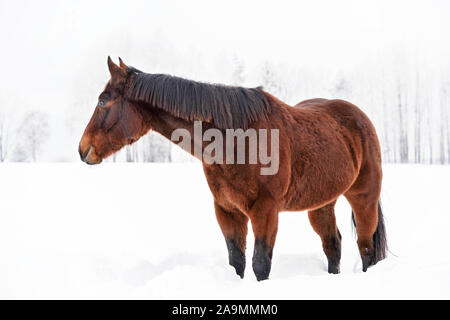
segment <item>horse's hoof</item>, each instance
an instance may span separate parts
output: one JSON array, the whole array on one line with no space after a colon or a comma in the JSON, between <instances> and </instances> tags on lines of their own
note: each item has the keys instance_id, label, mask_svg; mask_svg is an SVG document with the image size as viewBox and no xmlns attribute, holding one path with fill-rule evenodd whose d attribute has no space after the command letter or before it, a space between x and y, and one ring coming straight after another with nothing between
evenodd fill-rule
<instances>
[{"instance_id":1,"label":"horse's hoof","mask_svg":"<svg viewBox=\"0 0 450 320\"><path fill-rule=\"evenodd\" d=\"M367 271L368 267L372 266L371 265L371 256L365 255L361 257L362 261L362 271L365 272Z\"/></svg>"},{"instance_id":2,"label":"horse's hoof","mask_svg":"<svg viewBox=\"0 0 450 320\"><path fill-rule=\"evenodd\" d=\"M269 260L265 260L267 261L259 261L259 263L254 263L253 266L253 270L258 281L260 281L268 279L269 277L271 266L271 261Z\"/></svg>"},{"instance_id":3,"label":"horse's hoof","mask_svg":"<svg viewBox=\"0 0 450 320\"><path fill-rule=\"evenodd\" d=\"M257 281L261 281L266 280L270 277L269 276L270 271L268 272L260 273L256 273L255 271L255 275L257 279Z\"/></svg>"},{"instance_id":4,"label":"horse's hoof","mask_svg":"<svg viewBox=\"0 0 450 320\"><path fill-rule=\"evenodd\" d=\"M234 264L230 263L230 265L234 267L235 270L237 275L239 275L242 280L244 278L245 264L243 265L238 263Z\"/></svg>"},{"instance_id":5,"label":"horse's hoof","mask_svg":"<svg viewBox=\"0 0 450 320\"><path fill-rule=\"evenodd\" d=\"M259 281L263 281L268 279L269 278L268 275L264 275L266 276L259 276L261 277L256 276L258 282Z\"/></svg>"},{"instance_id":6,"label":"horse's hoof","mask_svg":"<svg viewBox=\"0 0 450 320\"><path fill-rule=\"evenodd\" d=\"M340 272L340 265L338 264L332 264L334 265L329 265L328 268L328 273L333 274L339 274Z\"/></svg>"}]
</instances>

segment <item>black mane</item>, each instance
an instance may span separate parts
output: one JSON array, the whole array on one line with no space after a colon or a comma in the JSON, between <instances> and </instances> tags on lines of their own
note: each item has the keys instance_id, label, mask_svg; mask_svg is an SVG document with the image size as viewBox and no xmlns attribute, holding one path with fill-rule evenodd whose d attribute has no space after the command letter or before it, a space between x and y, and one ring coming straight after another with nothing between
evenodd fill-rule
<instances>
[{"instance_id":1,"label":"black mane","mask_svg":"<svg viewBox=\"0 0 450 320\"><path fill-rule=\"evenodd\" d=\"M191 121L196 120L205 121L213 124L220 129L237 128L247 129L251 123L267 115L270 111L270 102L261 87L255 88L249 88L203 83L163 74L150 74L144 73L130 66L129 70L135 73L134 77L127 92L127 96L133 100L145 102L164 110L175 116Z\"/></svg>"}]
</instances>

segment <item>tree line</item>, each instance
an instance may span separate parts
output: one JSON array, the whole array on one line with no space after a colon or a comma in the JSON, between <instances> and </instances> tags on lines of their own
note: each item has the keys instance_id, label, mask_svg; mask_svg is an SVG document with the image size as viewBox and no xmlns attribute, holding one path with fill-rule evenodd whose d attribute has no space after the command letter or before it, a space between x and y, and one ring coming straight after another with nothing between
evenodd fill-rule
<instances>
[{"instance_id":1,"label":"tree line","mask_svg":"<svg viewBox=\"0 0 450 320\"><path fill-rule=\"evenodd\" d=\"M306 99L320 97L345 99L355 104L368 114L375 125L381 142L384 163L397 163L449 164L450 158L450 67L441 65L437 67L427 66L414 59L404 59L400 53L398 57L374 60L367 59L355 68L340 70L317 69L312 67L293 67L288 64L267 62L255 67L247 67L244 60L235 55L225 61L221 69L210 69L209 74L221 72L224 83L241 86L262 85L265 90L292 105ZM0 161L40 161L43 148L53 135L58 134L52 126L49 115L34 109L24 114L19 121L14 122L7 108L1 108L0 113ZM180 150L158 134L152 132L143 137L139 141L110 157L107 161L152 162L192 161L191 157ZM57 119L76 125L67 127L75 141L85 123L78 118L81 112L92 113L92 102L84 100L76 102L91 109L75 107L71 108L78 114L68 113L68 119ZM83 96L83 91L78 89L76 97ZM172 56L173 61L181 56ZM75 156L68 160L76 160Z\"/></svg>"}]
</instances>

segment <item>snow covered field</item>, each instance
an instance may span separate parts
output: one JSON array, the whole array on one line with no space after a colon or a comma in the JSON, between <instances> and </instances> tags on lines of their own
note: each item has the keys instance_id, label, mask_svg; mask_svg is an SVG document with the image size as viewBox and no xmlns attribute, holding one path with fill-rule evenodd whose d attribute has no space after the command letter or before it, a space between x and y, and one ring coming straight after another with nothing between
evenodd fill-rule
<instances>
[{"instance_id":1,"label":"snow covered field","mask_svg":"<svg viewBox=\"0 0 450 320\"><path fill-rule=\"evenodd\" d=\"M82 164L8 164L0 164L0 298L116 298L245 299L285 298L289 299L330 298L450 298L450 255L449 246L450 214L449 194L450 166L386 165L382 197L391 251L395 254L363 274L355 240L350 227L350 209L344 198L339 201L336 208L339 227L343 236L343 250L340 275L329 275L326 271L326 261L319 239L310 226L306 213L281 213L270 281L257 282L251 268L252 234L248 238L246 274L243 280L236 276L233 268L228 266L225 242L215 219L212 200L200 164L104 164L93 167Z\"/></svg>"}]
</instances>

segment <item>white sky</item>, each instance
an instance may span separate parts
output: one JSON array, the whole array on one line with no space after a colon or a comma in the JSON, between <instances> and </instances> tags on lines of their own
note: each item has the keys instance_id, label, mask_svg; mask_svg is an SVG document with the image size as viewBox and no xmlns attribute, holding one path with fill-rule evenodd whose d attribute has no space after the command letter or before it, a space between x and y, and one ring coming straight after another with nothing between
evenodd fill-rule
<instances>
[{"instance_id":1,"label":"white sky","mask_svg":"<svg viewBox=\"0 0 450 320\"><path fill-rule=\"evenodd\" d=\"M106 76L105 59L107 55L124 57L131 64L151 73L145 65L150 65L145 51L154 50L147 55L154 55L158 48L149 48L145 41L146 37L156 34L172 43L175 51L186 52L186 60L180 63L189 63L189 53L194 48L202 53L205 59L213 57L212 61L222 54L238 54L250 65L268 60L296 65L344 68L372 55L382 55L393 48L402 47L426 58L431 63L449 58L450 5L447 1L203 1L0 1L0 24L2 73L1 88L19 94L25 101L30 94L35 101L46 101L55 91L62 92L72 90L71 81L75 74L86 71L87 78L91 67L102 69ZM131 43L135 52L143 45L141 55L130 62L124 49L130 36L143 41Z\"/></svg>"},{"instance_id":2,"label":"white sky","mask_svg":"<svg viewBox=\"0 0 450 320\"><path fill-rule=\"evenodd\" d=\"M292 66L306 66L319 70L344 69L358 66L374 57L380 60L398 50L434 67L450 62L450 1L341 1L191 1L86 1L34 1L0 0L0 31L1 47L0 108L12 107L16 111L37 109L49 112L57 119L62 119L77 98L88 106L81 113L94 108L95 98L109 77L105 59L109 54L116 59L119 55L129 64L148 72L167 72L205 81L217 82L228 81L217 71L224 58L236 55L243 58L247 67L254 68L267 61ZM164 56L158 55L161 44L177 53L177 66L164 64ZM213 72L207 73L197 71L193 59L201 59L202 65ZM86 113L85 121L91 114Z\"/></svg>"},{"instance_id":3,"label":"white sky","mask_svg":"<svg viewBox=\"0 0 450 320\"><path fill-rule=\"evenodd\" d=\"M370 72L376 72L377 66L366 64L395 56L420 62L422 68L438 69L442 66L450 67L450 1L364 1L360 0L318 1L210 1L129 1L107 0L96 1L0 0L0 35L1 43L0 112L6 110L18 120L25 110L36 109L47 112L50 116L54 141L48 144L72 150L95 105L96 97L109 77L105 59L110 54L115 60L119 55L129 64L148 72L164 72L210 82L229 82L229 68L226 62L235 55L243 59L247 68L257 70L266 61L284 66L285 71L292 67L307 67L327 75L337 71L363 67ZM79 116L74 133L67 129L68 121L75 114ZM56 155L62 150L52 150ZM171 59L165 56L173 52Z\"/></svg>"}]
</instances>

